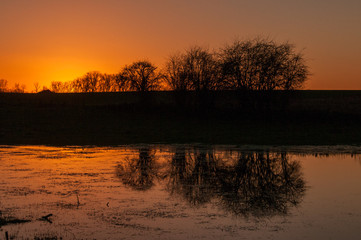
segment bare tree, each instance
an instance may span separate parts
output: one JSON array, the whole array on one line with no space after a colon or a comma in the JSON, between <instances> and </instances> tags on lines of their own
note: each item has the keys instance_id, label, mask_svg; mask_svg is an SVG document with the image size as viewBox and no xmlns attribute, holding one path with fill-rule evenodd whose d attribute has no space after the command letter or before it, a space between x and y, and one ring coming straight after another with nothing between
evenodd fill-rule
<instances>
[{"instance_id":1,"label":"bare tree","mask_svg":"<svg viewBox=\"0 0 361 240\"><path fill-rule=\"evenodd\" d=\"M123 69L123 73L130 85L130 90L133 90L143 92L154 90L158 90L160 86L160 82L163 78L163 75L157 71L157 67L156 67L151 63L147 61L137 61L131 65L127 66Z\"/></svg>"},{"instance_id":2,"label":"bare tree","mask_svg":"<svg viewBox=\"0 0 361 240\"><path fill-rule=\"evenodd\" d=\"M101 81L102 75L102 74L96 71L92 71L87 73L83 76L72 81L72 88L74 92L95 92L99 91L99 82Z\"/></svg>"},{"instance_id":3,"label":"bare tree","mask_svg":"<svg viewBox=\"0 0 361 240\"><path fill-rule=\"evenodd\" d=\"M305 81L310 74L304 58L302 54L300 53L293 53L290 55L290 59L286 62L284 66L285 70L283 73L283 84L282 82L283 89L288 90L292 90L302 88Z\"/></svg>"},{"instance_id":4,"label":"bare tree","mask_svg":"<svg viewBox=\"0 0 361 240\"><path fill-rule=\"evenodd\" d=\"M50 90L56 93L58 93L63 92L63 88L62 84L63 86L62 82L58 81L52 81L51 83Z\"/></svg>"},{"instance_id":5,"label":"bare tree","mask_svg":"<svg viewBox=\"0 0 361 240\"><path fill-rule=\"evenodd\" d=\"M7 84L8 83L6 79L0 79L0 92L7 92L8 91Z\"/></svg>"},{"instance_id":6,"label":"bare tree","mask_svg":"<svg viewBox=\"0 0 361 240\"><path fill-rule=\"evenodd\" d=\"M39 82L36 82L32 85L34 85L35 90L34 90L36 94L39 90L40 88Z\"/></svg>"},{"instance_id":7,"label":"bare tree","mask_svg":"<svg viewBox=\"0 0 361 240\"><path fill-rule=\"evenodd\" d=\"M122 71L114 75L114 79L113 86L114 91L128 91L130 89L129 82L124 72Z\"/></svg>"},{"instance_id":8,"label":"bare tree","mask_svg":"<svg viewBox=\"0 0 361 240\"><path fill-rule=\"evenodd\" d=\"M114 88L114 75L112 74L101 74L98 84L98 88L97 91L102 92L108 92L115 91Z\"/></svg>"},{"instance_id":9,"label":"bare tree","mask_svg":"<svg viewBox=\"0 0 361 240\"><path fill-rule=\"evenodd\" d=\"M183 54L176 54L171 56L168 60L165 67L166 77L167 82L171 89L178 91L194 90L198 92L201 91L216 90L222 88L222 83L219 77L219 66L217 62L213 53L209 52L209 50L198 46L194 46L188 50Z\"/></svg>"},{"instance_id":10,"label":"bare tree","mask_svg":"<svg viewBox=\"0 0 361 240\"><path fill-rule=\"evenodd\" d=\"M185 62L185 55L177 54L176 54L169 57L164 70L165 72L165 77L166 83L170 88L171 90L178 91L186 91L191 89L191 85L188 78L187 78Z\"/></svg>"},{"instance_id":11,"label":"bare tree","mask_svg":"<svg viewBox=\"0 0 361 240\"><path fill-rule=\"evenodd\" d=\"M84 88L83 83L84 83L81 77L74 79L71 83L73 91L79 93L79 92L83 92L84 90Z\"/></svg>"},{"instance_id":12,"label":"bare tree","mask_svg":"<svg viewBox=\"0 0 361 240\"><path fill-rule=\"evenodd\" d=\"M74 92L73 85L71 81L67 81L69 82L63 82L62 85L62 92L67 93L69 93Z\"/></svg>"},{"instance_id":13,"label":"bare tree","mask_svg":"<svg viewBox=\"0 0 361 240\"><path fill-rule=\"evenodd\" d=\"M82 85L86 88L84 88L85 92L94 92L99 91L98 85L100 81L102 76L101 73L100 73L96 71L92 71L85 74L85 76L83 76L84 85Z\"/></svg>"},{"instance_id":14,"label":"bare tree","mask_svg":"<svg viewBox=\"0 0 361 240\"><path fill-rule=\"evenodd\" d=\"M260 40L262 41L258 41L254 47L256 49L256 53L254 61L256 71L257 81L253 86L258 90L268 90L283 89L282 82L283 84L283 73L287 70L284 66L289 59L290 49L291 51L291 45L287 44L281 44L279 45L271 41Z\"/></svg>"},{"instance_id":15,"label":"bare tree","mask_svg":"<svg viewBox=\"0 0 361 240\"><path fill-rule=\"evenodd\" d=\"M253 62L254 60L254 48L252 48L252 42L250 41L241 42L237 41L232 44L234 45L227 46L221 50L220 57L220 63L224 80L227 84L227 87L231 89L244 90L252 89L253 84L255 76L255 71Z\"/></svg>"},{"instance_id":16,"label":"bare tree","mask_svg":"<svg viewBox=\"0 0 361 240\"><path fill-rule=\"evenodd\" d=\"M20 85L19 83L15 83L14 87L11 91L11 92L18 93L24 93L26 88L26 86L24 84Z\"/></svg>"},{"instance_id":17,"label":"bare tree","mask_svg":"<svg viewBox=\"0 0 361 240\"><path fill-rule=\"evenodd\" d=\"M300 88L306 80L309 74L305 61L301 53L296 53L293 45L286 43L278 44L273 41L265 39L255 39L244 41L236 41L232 44L227 46L220 51L220 65L224 79L230 89L245 90L269 90L282 89L287 90Z\"/></svg>"},{"instance_id":18,"label":"bare tree","mask_svg":"<svg viewBox=\"0 0 361 240\"><path fill-rule=\"evenodd\" d=\"M196 46L187 51L185 58L185 69L187 78L190 83L193 90L200 91L217 90L219 83L217 63L214 58L214 55L207 50L200 47Z\"/></svg>"}]
</instances>

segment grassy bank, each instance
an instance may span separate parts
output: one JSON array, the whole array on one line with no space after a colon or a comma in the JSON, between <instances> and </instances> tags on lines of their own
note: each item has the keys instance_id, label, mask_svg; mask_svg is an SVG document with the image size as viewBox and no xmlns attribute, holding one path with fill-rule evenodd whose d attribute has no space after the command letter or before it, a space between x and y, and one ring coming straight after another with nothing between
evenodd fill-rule
<instances>
[{"instance_id":1,"label":"grassy bank","mask_svg":"<svg viewBox=\"0 0 361 240\"><path fill-rule=\"evenodd\" d=\"M188 93L184 95L176 95L170 92L154 92L144 96L137 93L105 93L83 94L0 94L0 108L1 112L0 127L0 144L34 144L57 145L111 145L141 143L189 143L224 144L310 145L361 144L361 126L360 122L361 110L361 91L299 91L294 93L276 92L271 96L254 93L242 96L235 92L219 92L205 98L193 93Z\"/></svg>"}]
</instances>

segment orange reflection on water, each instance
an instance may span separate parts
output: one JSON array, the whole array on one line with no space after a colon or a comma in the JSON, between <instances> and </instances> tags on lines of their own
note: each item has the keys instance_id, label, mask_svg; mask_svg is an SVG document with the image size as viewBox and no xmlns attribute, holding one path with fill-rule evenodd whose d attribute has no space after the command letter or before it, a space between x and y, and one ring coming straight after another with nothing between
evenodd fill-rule
<instances>
[{"instance_id":1,"label":"orange reflection on water","mask_svg":"<svg viewBox=\"0 0 361 240\"><path fill-rule=\"evenodd\" d=\"M361 195L359 175L361 171L359 162L349 155L336 155L317 157L312 155L315 149L280 149L268 150L261 147L256 151L228 146L138 145L103 148L91 147L52 147L38 146L0 147L0 176L0 220L13 218L31 220L27 223L0 225L0 229L8 232L18 238L24 237L53 236L67 238L100 239L118 239L122 237L129 239L209 238L214 239L237 239L241 235L247 234L250 238L268 238L272 232L279 239L286 239L297 233L303 236L316 233L325 237L336 235L335 229L340 228L347 231L350 238L360 233L357 217L361 212L356 203ZM44 221L41 217L52 213L50 221ZM317 222L323 225L306 225ZM342 197L338 196L335 191L342 193ZM335 173L340 173L339 177L335 177ZM341 224L342 220L349 224ZM352 212L352 215L343 214Z\"/></svg>"}]
</instances>

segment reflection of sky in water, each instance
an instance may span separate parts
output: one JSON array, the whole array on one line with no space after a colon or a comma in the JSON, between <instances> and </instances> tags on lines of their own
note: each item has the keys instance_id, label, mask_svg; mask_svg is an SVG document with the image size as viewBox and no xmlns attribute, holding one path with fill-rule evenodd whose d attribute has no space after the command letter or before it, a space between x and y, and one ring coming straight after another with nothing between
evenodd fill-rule
<instances>
[{"instance_id":1,"label":"reflection of sky in water","mask_svg":"<svg viewBox=\"0 0 361 240\"><path fill-rule=\"evenodd\" d=\"M5 230L17 237L50 236L63 236L64 238L105 239L113 238L148 239L220 238L229 239L268 237L278 239L301 239L311 237L321 239L336 238L354 238L360 234L361 210L358 203L361 199L360 179L359 148L346 147L299 147L287 148L243 147L242 151L235 147L221 146L210 148L175 145L167 146L145 146L96 148L69 147L65 148L47 147L0 147L0 154L0 209L2 218L30 219L30 223L5 225L0 228L0 237L4 236ZM52 212L52 224L37 219ZM250 151L257 148L258 152Z\"/></svg>"}]
</instances>

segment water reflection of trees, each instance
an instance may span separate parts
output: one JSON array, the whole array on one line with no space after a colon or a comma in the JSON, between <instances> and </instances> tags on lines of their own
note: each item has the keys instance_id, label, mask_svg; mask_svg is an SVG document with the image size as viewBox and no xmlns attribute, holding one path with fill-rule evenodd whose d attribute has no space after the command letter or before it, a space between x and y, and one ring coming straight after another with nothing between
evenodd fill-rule
<instances>
[{"instance_id":1,"label":"water reflection of trees","mask_svg":"<svg viewBox=\"0 0 361 240\"><path fill-rule=\"evenodd\" d=\"M299 163L295 161L289 161L285 153L277 154L273 155L269 153L257 152L250 152L248 153L240 153L238 160L235 165L224 167L219 170L218 179L220 184L219 191L219 197L223 206L227 209L236 214L241 214L245 215L251 213L254 215L266 215L276 213L286 213L290 205L298 205L305 190L305 184L300 169Z\"/></svg>"},{"instance_id":2,"label":"water reflection of trees","mask_svg":"<svg viewBox=\"0 0 361 240\"><path fill-rule=\"evenodd\" d=\"M138 190L147 190L151 188L154 184L154 180L157 176L158 172L156 167L154 155L154 151L149 147L139 148L139 157L134 159L127 159L124 163L117 165L117 174L123 183L125 185L129 186L133 189Z\"/></svg>"},{"instance_id":3,"label":"water reflection of trees","mask_svg":"<svg viewBox=\"0 0 361 240\"><path fill-rule=\"evenodd\" d=\"M250 215L261 216L287 213L290 207L299 204L305 191L305 183L301 171L300 164L296 161L290 160L286 153L254 152L239 152L231 154L231 158L226 161L212 149L177 147L164 173L160 174L160 169L156 164L154 152L149 148L139 148L139 158L128 161L124 164L118 166L117 172L123 184L137 190L146 190L152 187L156 178L164 180L168 191L173 195L179 196L195 207L210 202L215 203L225 210L238 215Z\"/></svg>"},{"instance_id":4,"label":"water reflection of trees","mask_svg":"<svg viewBox=\"0 0 361 240\"><path fill-rule=\"evenodd\" d=\"M177 148L171 161L169 174L168 175L168 188L170 192L179 194L185 198L190 203L194 205L205 203L210 201L214 195L216 190L215 186L217 179L217 161L212 150L195 150L192 152L186 152L184 148Z\"/></svg>"}]
</instances>

